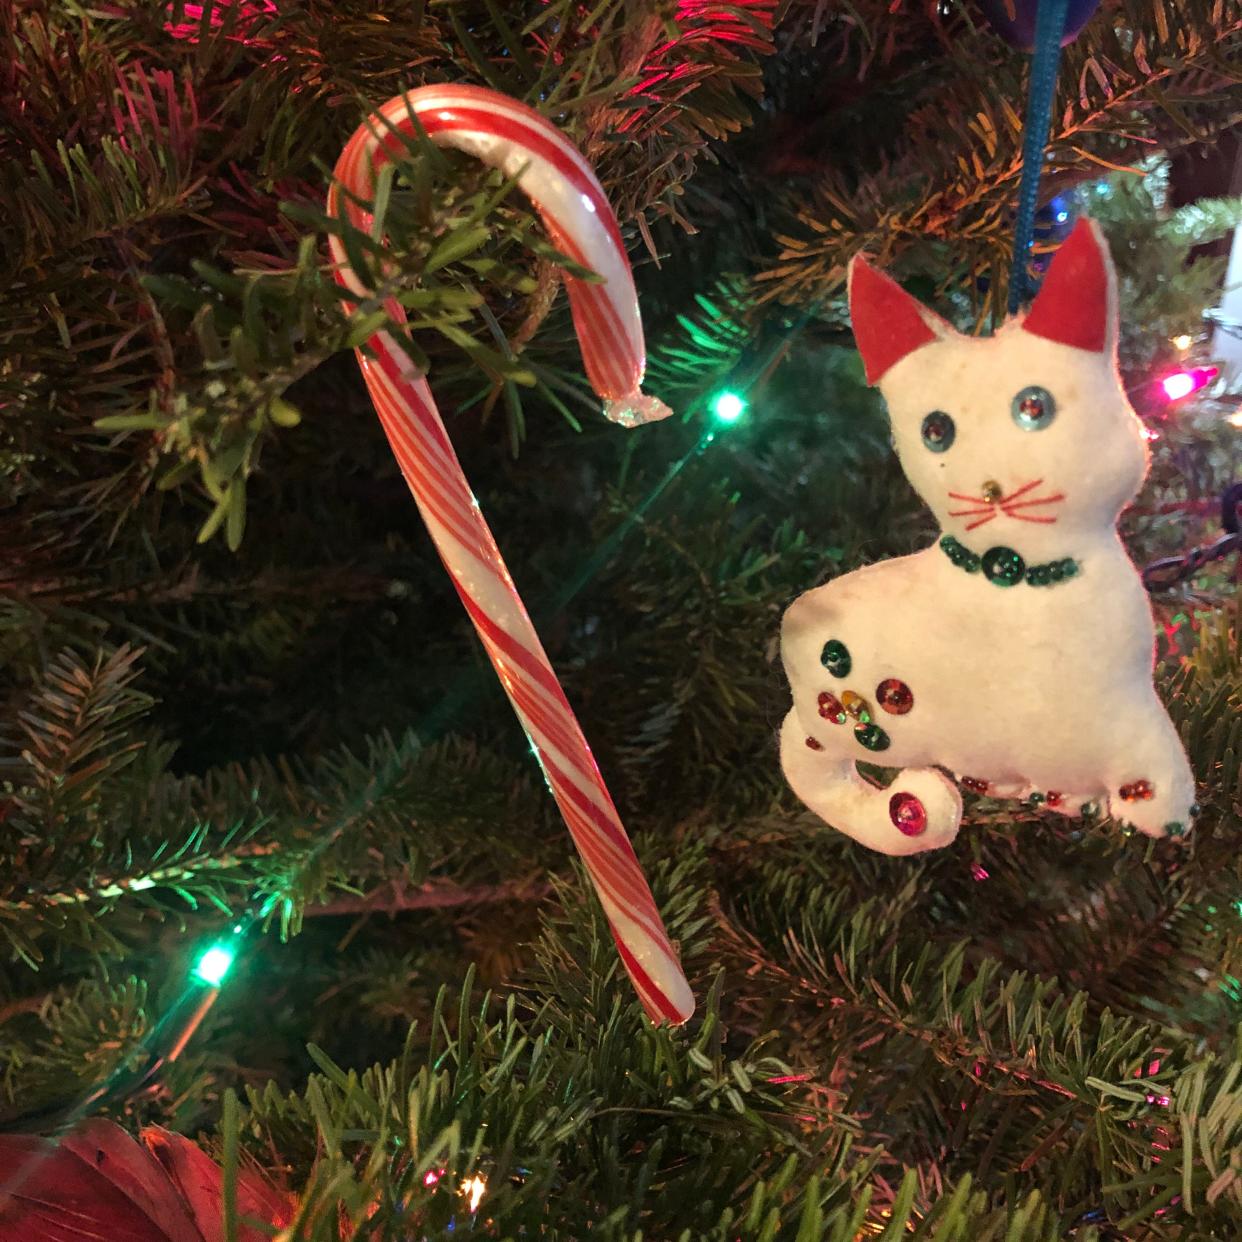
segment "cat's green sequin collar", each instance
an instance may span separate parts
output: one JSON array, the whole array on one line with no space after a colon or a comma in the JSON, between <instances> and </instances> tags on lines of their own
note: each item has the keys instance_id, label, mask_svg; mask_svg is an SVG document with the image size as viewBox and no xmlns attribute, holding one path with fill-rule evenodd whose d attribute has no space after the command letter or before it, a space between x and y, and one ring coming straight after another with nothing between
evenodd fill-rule
<instances>
[{"instance_id":1,"label":"cat's green sequin collar","mask_svg":"<svg viewBox=\"0 0 1242 1242\"><path fill-rule=\"evenodd\" d=\"M1081 566L1072 558L1065 558L1036 565L1028 566L1020 554L1008 547L996 546L979 555L972 552L950 535L944 534L938 544L953 564L969 573L981 572L995 586L1008 587L1024 582L1033 586L1051 586L1072 578L1080 572Z\"/></svg>"}]
</instances>

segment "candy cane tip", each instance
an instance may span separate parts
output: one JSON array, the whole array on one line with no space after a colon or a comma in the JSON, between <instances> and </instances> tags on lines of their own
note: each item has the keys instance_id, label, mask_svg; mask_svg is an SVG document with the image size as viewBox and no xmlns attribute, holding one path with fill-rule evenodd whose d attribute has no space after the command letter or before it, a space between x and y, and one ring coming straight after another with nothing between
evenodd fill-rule
<instances>
[{"instance_id":1,"label":"candy cane tip","mask_svg":"<svg viewBox=\"0 0 1242 1242\"><path fill-rule=\"evenodd\" d=\"M673 414L670 408L659 399L636 390L623 397L605 400L603 409L607 418L624 427L628 428L664 419Z\"/></svg>"},{"instance_id":2,"label":"candy cane tip","mask_svg":"<svg viewBox=\"0 0 1242 1242\"><path fill-rule=\"evenodd\" d=\"M688 1022L695 1012L695 1001L687 985L684 998L680 996L673 998L674 1012L673 1016L668 1019L670 1025L677 1028Z\"/></svg>"},{"instance_id":3,"label":"candy cane tip","mask_svg":"<svg viewBox=\"0 0 1242 1242\"><path fill-rule=\"evenodd\" d=\"M660 1013L654 1013L650 1005L646 1005L649 1014L657 1025L665 1023L674 1028L682 1026L693 1016L696 1006L694 995L684 975L679 975L661 980Z\"/></svg>"}]
</instances>

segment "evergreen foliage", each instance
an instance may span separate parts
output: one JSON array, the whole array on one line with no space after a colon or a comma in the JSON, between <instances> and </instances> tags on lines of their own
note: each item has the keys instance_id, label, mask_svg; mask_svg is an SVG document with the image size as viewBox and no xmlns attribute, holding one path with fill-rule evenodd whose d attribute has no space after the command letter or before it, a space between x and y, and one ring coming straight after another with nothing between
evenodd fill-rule
<instances>
[{"instance_id":1,"label":"evergreen foliage","mask_svg":"<svg viewBox=\"0 0 1242 1242\"><path fill-rule=\"evenodd\" d=\"M862 246L962 327L988 325L1002 304L1020 147L1024 64L965 3L659 0L243 0L199 6L161 0L12 0L0 16L0 655L0 1125L53 1131L87 1108L216 1135L226 1160L258 1159L300 1196L294 1239L440 1237L466 1226L463 1180L487 1180L475 1231L498 1237L725 1239L1225 1239L1242 1213L1242 864L1242 619L1229 561L1160 596L1160 685L1196 766L1204 814L1188 843L1160 842L975 798L954 849L912 862L867 855L799 810L780 782L773 737L788 700L774 658L780 611L816 581L924 545L932 529L890 455L884 417L851 345L842 292L845 261ZM1218 0L1105 0L1063 65L1048 183L1105 224L1122 274L1124 375L1154 433L1152 478L1122 531L1139 563L1210 540L1241 443L1218 394L1167 408L1149 389L1167 367L1210 360L1200 321L1222 273L1189 252L1239 223L1236 200L1166 208L1163 157L1235 125L1241 13ZM386 296L402 304L460 453L643 858L701 1003L686 1031L653 1030L642 1017L516 724L420 524L349 355L383 320ZM373 204L389 242L349 233L373 295L344 312L326 260L326 170L367 111L407 86L447 80L491 85L525 99L561 124L593 161L631 243L657 391L681 416L631 433L602 423L584 383L558 273L569 265L501 176L417 141ZM168 1060L196 954L238 926L239 960L185 1051ZM709 396L725 384L748 393L747 419L707 438Z\"/></svg>"}]
</instances>

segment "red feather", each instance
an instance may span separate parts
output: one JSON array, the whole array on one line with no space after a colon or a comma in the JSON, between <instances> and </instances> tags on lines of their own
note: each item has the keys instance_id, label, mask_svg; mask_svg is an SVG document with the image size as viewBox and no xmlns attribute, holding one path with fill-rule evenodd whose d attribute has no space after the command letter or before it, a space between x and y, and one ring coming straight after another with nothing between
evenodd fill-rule
<instances>
[{"instance_id":1,"label":"red feather","mask_svg":"<svg viewBox=\"0 0 1242 1242\"><path fill-rule=\"evenodd\" d=\"M169 1235L127 1195L77 1155L48 1140L28 1136L0 1135L0 1237L7 1242L169 1242Z\"/></svg>"},{"instance_id":2,"label":"red feather","mask_svg":"<svg viewBox=\"0 0 1242 1242\"><path fill-rule=\"evenodd\" d=\"M168 1176L177 1186L205 1242L222 1242L222 1173L220 1167L189 1139L158 1127L148 1127L141 1132L142 1140ZM241 1169L237 1181L237 1210L239 1218L261 1220L277 1226L287 1225L292 1217L292 1201L273 1188L257 1172ZM241 1226L236 1233L237 1242L270 1242L270 1232Z\"/></svg>"},{"instance_id":3,"label":"red feather","mask_svg":"<svg viewBox=\"0 0 1242 1242\"><path fill-rule=\"evenodd\" d=\"M159 1127L149 1127L142 1130L141 1138L168 1178L177 1188L191 1216L206 1242L219 1242L222 1237L221 1205L222 1175L220 1168L200 1148L182 1137Z\"/></svg>"},{"instance_id":4,"label":"red feather","mask_svg":"<svg viewBox=\"0 0 1242 1242\"><path fill-rule=\"evenodd\" d=\"M126 1195L153 1220L159 1222L169 1242L202 1242L202 1235L189 1216L175 1184L170 1181L162 1166L150 1153L119 1126L107 1120L96 1118L88 1121L62 1140L62 1148L70 1151L96 1170Z\"/></svg>"},{"instance_id":5,"label":"red feather","mask_svg":"<svg viewBox=\"0 0 1242 1242\"><path fill-rule=\"evenodd\" d=\"M59 1142L37 1137L0 1134L0 1242L223 1242L222 1173L218 1165L190 1140L154 1126L142 1131L143 1147L116 1124L98 1118L85 1123ZM259 1170L242 1168L237 1173L237 1211L239 1218L280 1228L291 1222L295 1205L291 1197L277 1190ZM239 1224L236 1242L270 1242L271 1231Z\"/></svg>"}]
</instances>

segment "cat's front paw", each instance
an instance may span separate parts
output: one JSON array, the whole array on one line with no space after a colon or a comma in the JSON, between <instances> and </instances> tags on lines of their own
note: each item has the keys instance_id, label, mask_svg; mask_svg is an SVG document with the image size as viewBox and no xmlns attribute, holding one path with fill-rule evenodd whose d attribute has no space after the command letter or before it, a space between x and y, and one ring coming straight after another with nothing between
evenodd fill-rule
<instances>
[{"instance_id":1,"label":"cat's front paw","mask_svg":"<svg viewBox=\"0 0 1242 1242\"><path fill-rule=\"evenodd\" d=\"M943 848L956 838L961 821L962 801L956 786L936 768L902 770L884 793L891 840L884 851L893 854L915 853Z\"/></svg>"}]
</instances>

